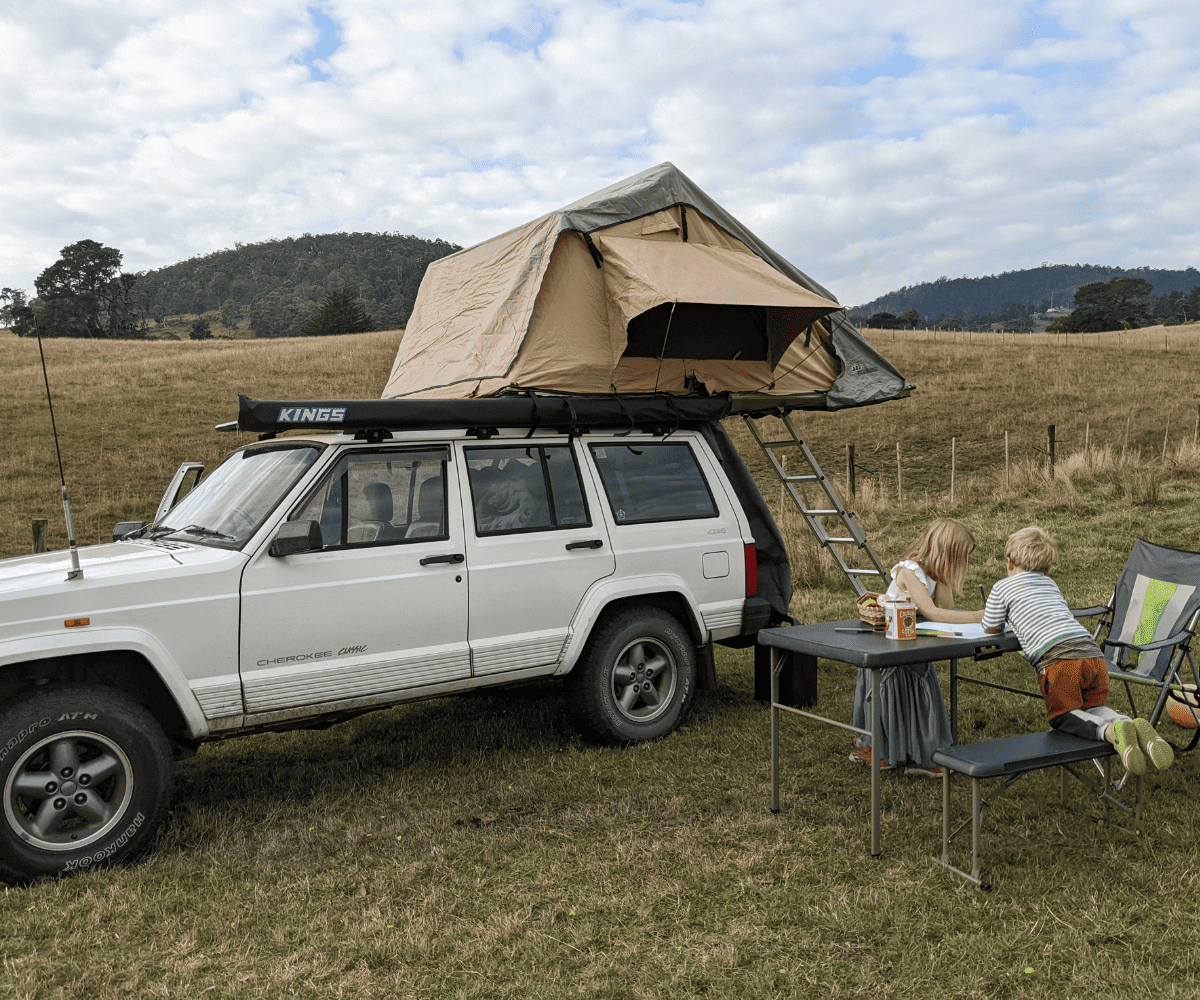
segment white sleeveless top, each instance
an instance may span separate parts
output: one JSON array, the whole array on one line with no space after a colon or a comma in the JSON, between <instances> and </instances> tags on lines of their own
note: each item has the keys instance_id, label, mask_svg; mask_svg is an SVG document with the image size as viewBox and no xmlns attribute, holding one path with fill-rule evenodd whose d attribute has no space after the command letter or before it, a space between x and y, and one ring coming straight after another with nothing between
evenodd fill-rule
<instances>
[{"instance_id":1,"label":"white sleeveless top","mask_svg":"<svg viewBox=\"0 0 1200 1000\"><path fill-rule=\"evenodd\" d=\"M930 597L934 597L937 584L924 570L919 564L912 560L902 560L891 569L892 581L884 596L884 600L894 600L900 597L901 589L895 578L897 570L901 568L909 569L926 588Z\"/></svg>"}]
</instances>

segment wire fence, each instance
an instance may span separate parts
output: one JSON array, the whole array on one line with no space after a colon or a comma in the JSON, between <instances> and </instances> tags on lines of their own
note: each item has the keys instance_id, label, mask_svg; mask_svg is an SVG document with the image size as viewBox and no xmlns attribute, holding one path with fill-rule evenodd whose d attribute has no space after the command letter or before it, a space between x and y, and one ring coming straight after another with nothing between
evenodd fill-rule
<instances>
[{"instance_id":1,"label":"wire fence","mask_svg":"<svg viewBox=\"0 0 1200 1000\"><path fill-rule=\"evenodd\" d=\"M872 344L889 343L927 343L960 344L966 346L1044 346L1090 348L1097 347L1159 352L1190 351L1200 347L1200 322L1173 327L1156 327L1093 333L1013 333L994 331L907 329L903 330L861 329L860 333Z\"/></svg>"},{"instance_id":2,"label":"wire fence","mask_svg":"<svg viewBox=\"0 0 1200 1000\"><path fill-rule=\"evenodd\" d=\"M1123 468L1178 460L1182 454L1190 464L1200 458L1200 406L1194 424L1186 428L1164 424L1162 442L1149 447L1131 443L1129 423L1104 442L1097 440L1090 423L1066 439L1057 425L1046 425L1040 436L1027 430L980 438L953 436L943 442L896 442L867 449L851 444L844 445L844 461L830 462L825 471L838 480L840 489L849 497L856 496L863 481L871 482L874 493L902 502L922 492L944 494L954 503L966 478L985 479L994 487L1012 488L1018 476L1025 481L1033 471L1052 476L1065 459L1071 471L1093 471L1102 466Z\"/></svg>"}]
</instances>

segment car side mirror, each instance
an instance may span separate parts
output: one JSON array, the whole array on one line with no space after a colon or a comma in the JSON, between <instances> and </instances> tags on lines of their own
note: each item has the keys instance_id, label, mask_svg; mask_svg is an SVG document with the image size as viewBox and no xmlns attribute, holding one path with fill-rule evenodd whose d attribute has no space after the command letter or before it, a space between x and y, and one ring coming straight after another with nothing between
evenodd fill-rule
<instances>
[{"instance_id":1,"label":"car side mirror","mask_svg":"<svg viewBox=\"0 0 1200 1000\"><path fill-rule=\"evenodd\" d=\"M323 547L323 539L319 523L311 520L285 521L279 528L271 542L268 551L270 556L279 557L313 551L320 551Z\"/></svg>"},{"instance_id":2,"label":"car side mirror","mask_svg":"<svg viewBox=\"0 0 1200 1000\"><path fill-rule=\"evenodd\" d=\"M116 524L113 530L113 541L117 542L130 535L142 531L146 526L146 521L129 521Z\"/></svg>"}]
</instances>

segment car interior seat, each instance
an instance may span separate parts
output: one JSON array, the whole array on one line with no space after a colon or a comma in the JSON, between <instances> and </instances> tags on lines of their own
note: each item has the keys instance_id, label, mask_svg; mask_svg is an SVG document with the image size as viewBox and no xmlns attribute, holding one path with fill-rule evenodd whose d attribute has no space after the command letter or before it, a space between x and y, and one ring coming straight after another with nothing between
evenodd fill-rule
<instances>
[{"instance_id":1,"label":"car interior seat","mask_svg":"<svg viewBox=\"0 0 1200 1000\"><path fill-rule=\"evenodd\" d=\"M380 482L373 482L363 485L362 494L367 506L368 517L358 521L350 526L347 533L347 542L358 543L386 540L394 537L392 492L387 484Z\"/></svg>"},{"instance_id":2,"label":"car interior seat","mask_svg":"<svg viewBox=\"0 0 1200 1000\"><path fill-rule=\"evenodd\" d=\"M443 480L441 476L434 476L424 481L418 489L417 518L408 528L404 538L431 537L439 537L443 535L443 520L445 504Z\"/></svg>"}]
</instances>

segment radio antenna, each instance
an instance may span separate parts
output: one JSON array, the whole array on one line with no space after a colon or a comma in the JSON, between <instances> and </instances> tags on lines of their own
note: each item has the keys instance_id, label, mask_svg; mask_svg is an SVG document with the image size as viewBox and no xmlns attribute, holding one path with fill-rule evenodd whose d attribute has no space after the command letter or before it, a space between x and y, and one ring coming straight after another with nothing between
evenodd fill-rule
<instances>
[{"instance_id":1,"label":"radio antenna","mask_svg":"<svg viewBox=\"0 0 1200 1000\"><path fill-rule=\"evenodd\" d=\"M67 576L67 580L76 580L83 579L83 571L80 564L73 528L68 495L55 421L40 328L35 320L39 350L43 372L60 476L61 490L71 557L72 567Z\"/></svg>"}]
</instances>

